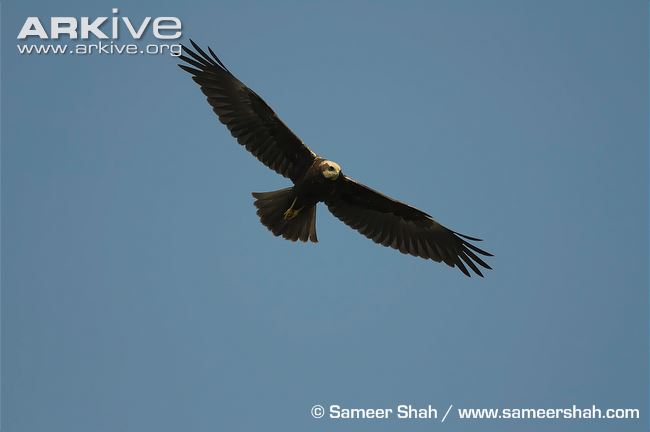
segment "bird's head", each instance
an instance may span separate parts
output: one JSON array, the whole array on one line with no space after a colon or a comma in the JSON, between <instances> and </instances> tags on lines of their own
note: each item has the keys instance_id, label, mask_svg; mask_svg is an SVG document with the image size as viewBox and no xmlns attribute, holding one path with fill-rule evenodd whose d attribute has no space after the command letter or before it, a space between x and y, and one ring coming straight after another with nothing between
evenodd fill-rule
<instances>
[{"instance_id":1,"label":"bird's head","mask_svg":"<svg viewBox=\"0 0 650 432\"><path fill-rule=\"evenodd\" d=\"M320 169L322 174L326 179L331 180L336 180L339 176L341 169L339 165L333 161L325 160L320 165Z\"/></svg>"}]
</instances>

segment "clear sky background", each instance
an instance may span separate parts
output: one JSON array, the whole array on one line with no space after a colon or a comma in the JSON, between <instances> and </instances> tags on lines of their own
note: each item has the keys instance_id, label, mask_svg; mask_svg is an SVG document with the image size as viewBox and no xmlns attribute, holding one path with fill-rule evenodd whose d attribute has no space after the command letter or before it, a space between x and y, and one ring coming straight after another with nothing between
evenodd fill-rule
<instances>
[{"instance_id":1,"label":"clear sky background","mask_svg":"<svg viewBox=\"0 0 650 432\"><path fill-rule=\"evenodd\" d=\"M8 431L291 431L502 430L639 431L648 426L648 66L647 4L643 1L533 1L323 2L319 4L302 2L102 2L3 2L2 12L2 429ZM319 154L339 162L346 173L392 196L419 207L453 230L486 239L482 246L496 255L485 278L465 278L459 271L375 245L334 218L322 205L317 215L319 245L297 244L273 237L258 221L249 192L283 188L289 184L239 147L215 117L198 88L169 56L19 56L15 38L26 16L110 16L112 7L120 7L120 17L177 16L183 20L184 37L211 46L239 78L262 95L288 125ZM565 407L640 408L641 421L462 422L452 413L445 423L312 420L308 410L316 403L363 407L393 407L400 403L447 408Z\"/></svg>"}]
</instances>

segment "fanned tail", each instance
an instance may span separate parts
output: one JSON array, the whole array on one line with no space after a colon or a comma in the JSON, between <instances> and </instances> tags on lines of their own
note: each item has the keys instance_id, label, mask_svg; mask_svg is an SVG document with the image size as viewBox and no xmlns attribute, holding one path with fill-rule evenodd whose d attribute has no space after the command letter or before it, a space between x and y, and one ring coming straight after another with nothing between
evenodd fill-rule
<instances>
[{"instance_id":1,"label":"fanned tail","mask_svg":"<svg viewBox=\"0 0 650 432\"><path fill-rule=\"evenodd\" d=\"M299 240L303 242L311 241L317 244L316 223L316 205L302 209L293 219L285 220L284 216L284 212L290 208L292 203L292 187L269 192L257 192L251 193L255 199L254 204L261 222L276 236L281 236L286 239L293 241Z\"/></svg>"}]
</instances>

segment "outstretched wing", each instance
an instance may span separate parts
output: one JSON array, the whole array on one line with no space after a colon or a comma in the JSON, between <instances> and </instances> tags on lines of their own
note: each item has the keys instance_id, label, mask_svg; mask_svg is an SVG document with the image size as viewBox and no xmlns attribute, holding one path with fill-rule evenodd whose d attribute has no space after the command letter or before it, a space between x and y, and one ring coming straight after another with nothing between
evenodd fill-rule
<instances>
[{"instance_id":1,"label":"outstretched wing","mask_svg":"<svg viewBox=\"0 0 650 432\"><path fill-rule=\"evenodd\" d=\"M492 269L477 254L488 256L492 255L468 242L468 240L479 241L481 240L457 233L441 225L424 212L388 197L345 176L338 183L336 192L324 202L335 216L346 224L377 243L394 248L403 253L443 262L452 267L457 266L465 275L470 276L465 264L478 275L483 276L477 264L487 269Z\"/></svg>"},{"instance_id":2,"label":"outstretched wing","mask_svg":"<svg viewBox=\"0 0 650 432\"><path fill-rule=\"evenodd\" d=\"M190 41L196 52L183 46L184 54L179 57L188 64L178 64L182 69L192 74L194 81L199 84L208 101L221 122L226 125L233 137L264 164L275 171L295 182L304 175L317 156L286 126L260 96L241 82L227 69L209 47L210 56L191 40Z\"/></svg>"}]
</instances>

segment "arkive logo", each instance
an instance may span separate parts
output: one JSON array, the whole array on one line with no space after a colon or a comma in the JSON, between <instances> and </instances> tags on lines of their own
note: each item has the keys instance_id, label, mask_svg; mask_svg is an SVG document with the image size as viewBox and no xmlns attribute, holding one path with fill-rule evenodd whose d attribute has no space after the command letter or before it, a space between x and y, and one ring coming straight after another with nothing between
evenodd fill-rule
<instances>
[{"instance_id":1,"label":"arkive logo","mask_svg":"<svg viewBox=\"0 0 650 432\"><path fill-rule=\"evenodd\" d=\"M112 8L113 17L98 17L90 21L90 17L82 17L78 20L74 17L51 17L49 34L38 17L28 17L19 32L17 39L25 39L29 37L37 37L41 39L59 39L61 35L66 35L71 39L89 39L91 34L99 39L119 39L122 26L132 38L137 40L141 38L150 27L155 38L166 40L180 38L182 23L178 17L157 17L152 21L152 17L145 17L139 24L134 22L128 17L116 16L120 9ZM111 23L110 28L110 37L106 34L104 28L109 19Z\"/></svg>"},{"instance_id":2,"label":"arkive logo","mask_svg":"<svg viewBox=\"0 0 650 432\"><path fill-rule=\"evenodd\" d=\"M176 55L180 55L180 44L173 45L157 43L140 46L135 43L116 43L129 37L133 42L139 42L144 36L149 35L160 41L172 41L178 39L182 36L182 21L177 17L169 16L153 17L147 16L142 19L132 19L127 16L120 16L118 8L112 8L112 16L92 17L50 17L48 21L35 16L27 17L20 30L17 37L19 41L31 43L17 45L18 51L22 54L91 54L95 53L104 54L160 54L166 52ZM79 43L69 45L62 42L74 41ZM54 41L54 43L40 44L44 41ZM94 39L99 43L88 43Z\"/></svg>"}]
</instances>

